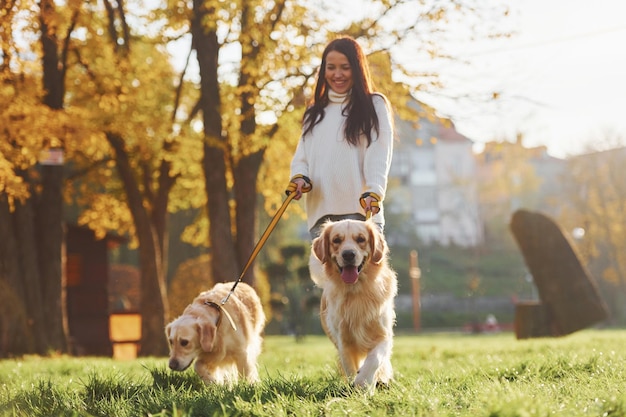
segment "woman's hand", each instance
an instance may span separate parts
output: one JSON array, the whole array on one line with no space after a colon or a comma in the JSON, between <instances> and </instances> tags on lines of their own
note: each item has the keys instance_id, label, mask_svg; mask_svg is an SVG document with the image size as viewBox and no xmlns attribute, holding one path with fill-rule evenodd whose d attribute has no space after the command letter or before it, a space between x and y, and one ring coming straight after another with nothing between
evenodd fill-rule
<instances>
[{"instance_id":1,"label":"woman's hand","mask_svg":"<svg viewBox=\"0 0 626 417\"><path fill-rule=\"evenodd\" d=\"M359 202L361 206L364 210L367 218L370 211L372 216L380 211L380 202L381 198L377 194L373 192L367 192L361 195Z\"/></svg>"},{"instance_id":2,"label":"woman's hand","mask_svg":"<svg viewBox=\"0 0 626 417\"><path fill-rule=\"evenodd\" d=\"M298 178L291 181L296 184L296 190L294 191L296 194L294 198L295 200L299 200L302 196L303 192L303 187L305 186L306 182L303 178Z\"/></svg>"},{"instance_id":3,"label":"woman's hand","mask_svg":"<svg viewBox=\"0 0 626 417\"><path fill-rule=\"evenodd\" d=\"M299 200L303 194L308 192L312 189L312 185L308 179L308 178L302 175L296 175L291 179L289 184L285 192L288 195L295 193L294 199Z\"/></svg>"},{"instance_id":4,"label":"woman's hand","mask_svg":"<svg viewBox=\"0 0 626 417\"><path fill-rule=\"evenodd\" d=\"M373 215L377 213L381 210L378 206L378 200L370 196L369 196L365 198L365 211L367 212L371 211Z\"/></svg>"}]
</instances>

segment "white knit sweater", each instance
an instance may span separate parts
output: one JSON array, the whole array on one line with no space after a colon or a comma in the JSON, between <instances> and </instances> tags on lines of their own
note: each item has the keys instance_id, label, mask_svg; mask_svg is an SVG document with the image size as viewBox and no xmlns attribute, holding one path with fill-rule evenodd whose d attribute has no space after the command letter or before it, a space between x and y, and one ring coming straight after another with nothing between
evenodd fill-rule
<instances>
[{"instance_id":1,"label":"white knit sweater","mask_svg":"<svg viewBox=\"0 0 626 417\"><path fill-rule=\"evenodd\" d=\"M313 187L311 191L304 195L308 227L312 228L318 219L326 215L340 215L358 213L365 214L359 202L360 196L365 192L375 192L384 200L393 149L393 132L391 116L386 100L381 94L374 94L372 98L379 122L379 133L372 131L372 142L368 148L366 136L362 136L358 146L351 145L344 137L344 124L347 117L341 113L348 99L347 94L341 95L335 93L331 90L329 96L330 102L325 109L325 116L321 122L315 125L312 132L300 138L291 165L291 177L298 174L306 176L311 180ZM375 222L384 224L383 204L381 200L379 213L372 217Z\"/></svg>"}]
</instances>

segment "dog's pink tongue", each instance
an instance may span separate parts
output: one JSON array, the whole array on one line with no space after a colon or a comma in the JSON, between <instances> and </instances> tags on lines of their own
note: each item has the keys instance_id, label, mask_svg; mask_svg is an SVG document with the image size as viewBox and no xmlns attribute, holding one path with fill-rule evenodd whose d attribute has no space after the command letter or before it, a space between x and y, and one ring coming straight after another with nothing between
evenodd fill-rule
<instances>
[{"instance_id":1,"label":"dog's pink tongue","mask_svg":"<svg viewBox=\"0 0 626 417\"><path fill-rule=\"evenodd\" d=\"M358 271L356 266L345 266L342 271L341 274L342 279L345 283L349 284L353 284L357 282L358 278Z\"/></svg>"}]
</instances>

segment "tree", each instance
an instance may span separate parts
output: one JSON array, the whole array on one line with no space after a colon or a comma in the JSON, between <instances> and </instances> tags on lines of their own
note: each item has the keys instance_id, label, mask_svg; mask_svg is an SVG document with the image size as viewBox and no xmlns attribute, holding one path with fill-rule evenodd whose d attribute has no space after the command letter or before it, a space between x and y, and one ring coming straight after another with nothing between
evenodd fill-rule
<instances>
[{"instance_id":1,"label":"tree","mask_svg":"<svg viewBox=\"0 0 626 417\"><path fill-rule=\"evenodd\" d=\"M67 154L69 132L72 128L64 108L66 57L64 49L72 33L75 22L75 14L61 15L52 1L44 0L32 11L29 4L8 2L3 5L3 33L1 73L4 128L2 133L3 177L0 199L0 223L9 239L4 239L0 247L0 259L2 267L2 278L8 282L16 295L21 298L31 328L21 329L26 340L33 340L33 345L17 347L18 351L44 353L50 350L65 352L68 348L62 264L64 239L62 190L65 167L57 164L38 163L39 153L53 149ZM28 20L39 33L39 45L33 44L33 50L41 60L39 69L32 60L20 60L20 46L13 36L18 16Z\"/></svg>"},{"instance_id":2,"label":"tree","mask_svg":"<svg viewBox=\"0 0 626 417\"><path fill-rule=\"evenodd\" d=\"M263 136L271 137L277 128L261 129L257 123L262 88L273 88L275 74L282 73L283 81L291 77L307 78L310 74L300 75L299 68L291 69L296 57L306 55L304 43L286 43L283 35L289 31L300 37L307 28L306 23L298 26L283 23L291 18L297 21L304 15L304 9L298 6L289 9L286 1L278 1L267 7L257 1L242 2L235 8L223 9L221 5L197 0L193 2L190 26L199 67L201 97L198 107L201 111L205 137L203 162L207 200L207 211L210 225L209 239L211 243L213 276L226 280L237 278L254 245L258 176L268 142ZM237 78L230 83L221 83L218 77L220 49L228 42L235 42L241 47L241 58L237 67ZM253 270L249 269L244 279L254 285ZM226 39L220 39L218 32L224 28L230 33ZM236 117L226 117L226 110L232 110ZM286 88L286 92L290 91L282 82L276 88ZM295 56L291 59L282 59L288 55ZM228 104L223 104L226 97Z\"/></svg>"},{"instance_id":3,"label":"tree","mask_svg":"<svg viewBox=\"0 0 626 417\"><path fill-rule=\"evenodd\" d=\"M94 10L77 58L77 72L72 74L81 86L72 97L72 104L90 110L90 123L99 130L110 147L103 160L114 161L115 173L106 165L79 180L91 182L90 191L78 195L81 205L87 207L78 220L102 234L107 230L126 231L136 239L140 262L142 333L140 355L162 355L168 351L167 342L163 335L163 329L169 318L166 278L168 251L168 226L169 212L177 207L187 207L203 200L171 201L172 194L176 199L183 193L187 194L194 177L194 167L200 163L193 155L197 154L187 137L192 134L189 128L178 126L176 116L183 84L175 85L175 77L164 51L163 40L138 33L133 36L127 20L130 15L124 3L105 0L103 15ZM176 190L176 184L182 178L188 185ZM99 33L108 33L104 43ZM91 166L100 165L92 159Z\"/></svg>"},{"instance_id":4,"label":"tree","mask_svg":"<svg viewBox=\"0 0 626 417\"><path fill-rule=\"evenodd\" d=\"M622 322L626 317L624 302L626 295L626 226L626 178L623 174L623 167L626 162L626 149L622 148L593 152L568 159L567 175L563 179L566 198L559 219L565 230L571 231L578 230L574 235L583 261L588 264L590 269L602 284L604 294L612 312L613 319Z\"/></svg>"},{"instance_id":5,"label":"tree","mask_svg":"<svg viewBox=\"0 0 626 417\"><path fill-rule=\"evenodd\" d=\"M256 218L257 197L261 183L273 185L271 189L262 187L261 193L273 202L269 207L275 207L286 185L286 168L301 130L295 121L305 105L302 94L309 89L318 64L321 50L329 38L336 36L320 10L300 2L277 1L269 3L257 0L223 3L215 1L196 0L187 3L189 10L180 7L184 2L170 2L170 9L178 12L172 19L179 25L185 25L181 16L190 15L189 25L199 66L201 98L198 107L202 112L204 135L204 165L210 245L213 253L213 276L227 280L237 277L253 248ZM392 50L408 38L427 46L432 57L440 55L430 38L420 38L421 23L427 23L426 30L440 31L447 20L472 10L476 4L460 5L455 2L433 3L396 1L386 2L372 2L373 17L368 15L353 21L346 19L344 28L338 31L355 37L386 58L378 69L386 76L379 79L403 116L408 113L404 107L410 91L391 81L391 72L400 72L405 78L414 77L431 82L436 78L431 74L416 72L392 57ZM273 146L279 147L282 159L278 169L263 167L267 152ZM393 25L391 20L409 9L411 14L401 25ZM234 64L226 59L223 54L234 49ZM243 279L254 284L253 269ZM259 175L262 169L267 175L261 182ZM415 82L418 90L426 85ZM291 132L284 132L286 125Z\"/></svg>"},{"instance_id":6,"label":"tree","mask_svg":"<svg viewBox=\"0 0 626 417\"><path fill-rule=\"evenodd\" d=\"M523 147L521 134L514 143L503 141L487 143L483 152L478 156L479 184L479 198L481 203L482 219L486 228L486 240L490 243L502 244L501 238L506 236L511 237L508 228L510 217L514 211L520 208L535 208L535 200L540 184L540 180L530 162L533 151Z\"/></svg>"},{"instance_id":7,"label":"tree","mask_svg":"<svg viewBox=\"0 0 626 417\"><path fill-rule=\"evenodd\" d=\"M0 166L2 170L0 224L12 238L0 243L3 275L27 308L36 345L24 349L44 353L50 349L65 351L62 310L64 306L62 273L63 195L83 208L78 221L89 226L101 237L108 231L135 236L139 246L142 274L143 354L164 354L167 350L162 328L168 318L164 274L167 257L167 211L201 204L203 200L196 198L169 200L170 195L199 195L188 190L198 185L199 160L194 160L193 141L186 140L192 133L189 126L176 126L177 106L184 98L182 81L176 90L174 74L162 47L167 38L150 38L139 33L134 37L126 19L129 15L122 3L104 2L104 9L78 1L56 6L52 1L43 1L39 16L30 11L28 2L10 3L8 17L30 18L33 35L41 36L41 47L24 41L22 45L9 36L2 45L2 91L4 125ZM52 148L63 150L66 162L62 167L38 164L39 153ZM10 19L2 19L3 32L28 40L34 37ZM41 56L41 67L37 68L25 53L13 53L21 48ZM186 186L175 188L176 180L182 178ZM66 79L73 80L66 90ZM181 153L186 160L177 159Z\"/></svg>"}]
</instances>

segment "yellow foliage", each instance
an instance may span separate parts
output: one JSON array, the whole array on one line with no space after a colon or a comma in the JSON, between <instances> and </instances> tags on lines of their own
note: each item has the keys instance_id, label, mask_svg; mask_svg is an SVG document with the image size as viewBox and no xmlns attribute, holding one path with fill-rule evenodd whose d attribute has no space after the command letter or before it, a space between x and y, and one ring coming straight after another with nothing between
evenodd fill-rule
<instances>
[{"instance_id":1,"label":"yellow foliage","mask_svg":"<svg viewBox=\"0 0 626 417\"><path fill-rule=\"evenodd\" d=\"M192 245L197 246L202 246L209 247L208 235L209 236L208 229L209 231L208 217L206 214L206 208L201 209L201 215L192 223L186 226L181 236L181 241L186 242Z\"/></svg>"},{"instance_id":2,"label":"yellow foliage","mask_svg":"<svg viewBox=\"0 0 626 417\"><path fill-rule=\"evenodd\" d=\"M30 194L27 186L24 182L22 177L16 175L13 169L13 165L0 154L0 194L4 194L7 196L10 210L14 210L15 201L24 201Z\"/></svg>"},{"instance_id":3,"label":"yellow foliage","mask_svg":"<svg viewBox=\"0 0 626 417\"><path fill-rule=\"evenodd\" d=\"M169 286L168 297L170 308L171 320L182 313L184 309L199 293L210 289L215 283L211 273L211 255L202 255L197 258L188 260L180 265L177 269L173 277Z\"/></svg>"},{"instance_id":4,"label":"yellow foliage","mask_svg":"<svg viewBox=\"0 0 626 417\"><path fill-rule=\"evenodd\" d=\"M603 280L612 285L626 288L626 211L626 178L623 174L623 168L626 163L626 148L622 148L578 156L568 160L568 174L563 183L566 193L563 199L568 202L560 217L570 230L579 226L586 232L579 243L586 258L593 259L595 264L605 265L600 272Z\"/></svg>"},{"instance_id":5,"label":"yellow foliage","mask_svg":"<svg viewBox=\"0 0 626 417\"><path fill-rule=\"evenodd\" d=\"M97 239L104 238L108 231L114 231L120 235L134 236L134 225L133 220L127 205L121 204L115 196L108 194L95 194L89 205L78 217L78 224L90 227L94 232Z\"/></svg>"},{"instance_id":6,"label":"yellow foliage","mask_svg":"<svg viewBox=\"0 0 626 417\"><path fill-rule=\"evenodd\" d=\"M602 278L607 282L615 286L619 285L620 281L619 275L615 269L611 267L609 267L604 270L602 274Z\"/></svg>"}]
</instances>

